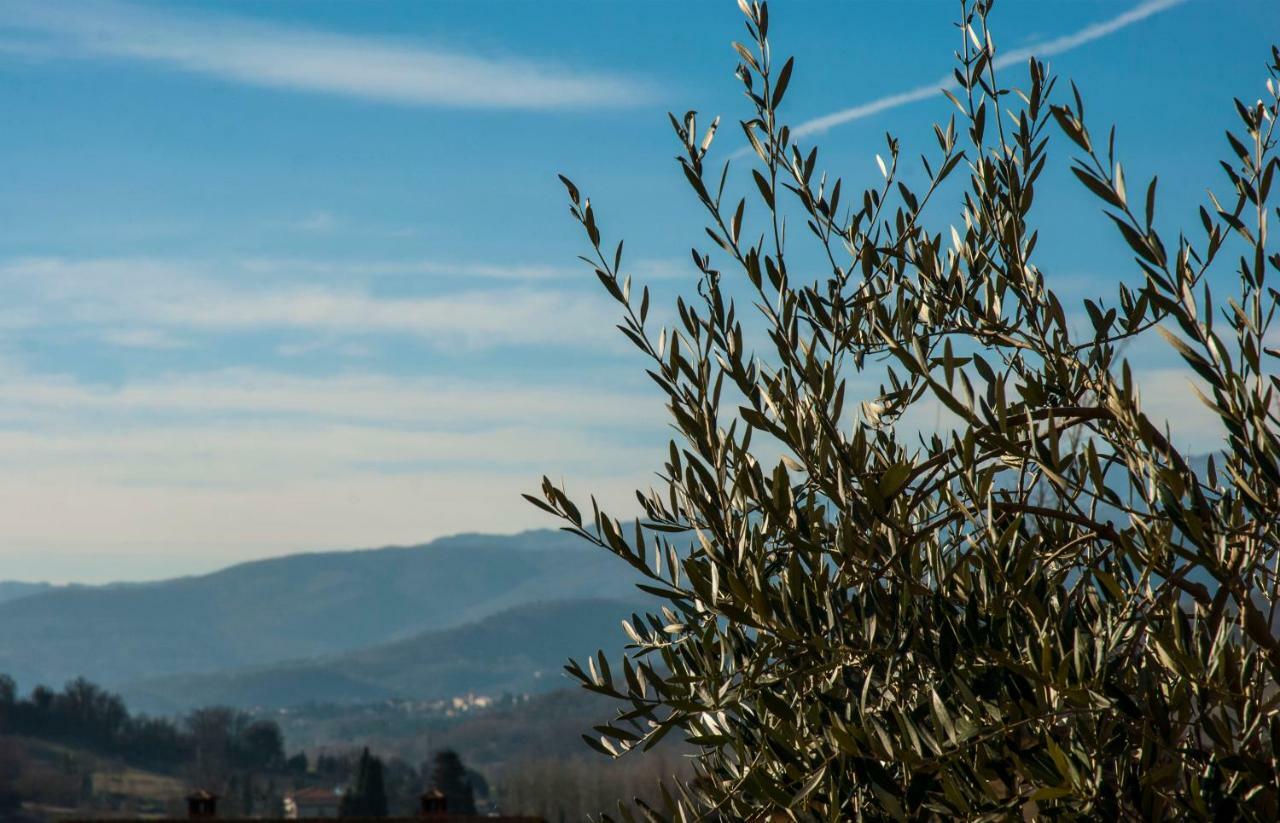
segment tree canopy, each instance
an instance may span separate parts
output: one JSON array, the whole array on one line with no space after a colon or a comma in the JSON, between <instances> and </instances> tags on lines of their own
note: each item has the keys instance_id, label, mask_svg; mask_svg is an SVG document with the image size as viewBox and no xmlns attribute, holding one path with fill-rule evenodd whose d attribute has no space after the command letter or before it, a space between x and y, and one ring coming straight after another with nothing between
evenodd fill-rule
<instances>
[{"instance_id":1,"label":"tree canopy","mask_svg":"<svg viewBox=\"0 0 1280 823\"><path fill-rule=\"evenodd\" d=\"M475 814L476 810L474 789L466 769L459 755L455 751L447 749L436 753L432 760L430 779L431 786L444 794L448 812L455 814Z\"/></svg>"},{"instance_id":2,"label":"tree canopy","mask_svg":"<svg viewBox=\"0 0 1280 823\"><path fill-rule=\"evenodd\" d=\"M857 188L822 170L818 151L790 129L780 114L795 62L772 59L767 4L740 0L748 35L736 71L753 110L740 124L752 157L743 198L731 163L711 162L718 120L701 129L695 113L672 117L682 173L708 218L691 256L700 274L696 299L678 299L670 326L654 327L649 290L626 275L622 243L607 242L597 211L573 182L563 181L592 251L586 259L622 312L621 331L641 352L676 428L657 487L636 492L644 516L630 528L592 502L588 513L550 479L529 499L645 575L656 608L623 623L632 641L619 669L604 654L567 668L586 688L618 699L618 715L586 740L610 756L650 747L674 730L698 748L695 777L673 786L653 817L751 819L1098 817L1280 817L1280 689L1280 447L1274 281L1280 262L1268 236L1280 86L1280 51L1273 50L1264 100L1238 102L1220 189L1199 211L1199 224L1181 232L1157 222L1158 182L1128 183L1114 132L1092 128L1079 90L1064 88L1034 56L1010 81L988 28L991 0L964 2L949 120L935 125L931 146L908 175L903 143L888 135L877 181ZM1082 232L1090 215L1038 227L1034 205L1053 143L1071 152L1070 171L1099 202L1098 224L1116 231L1131 253L1113 262L1114 293L1069 308L1036 245L1041 232ZM1181 449L1163 421L1144 412L1141 372L1124 356L1127 345L1165 341L1194 380L1186 402L1205 404L1222 428L1221 448L1199 458Z\"/></svg>"},{"instance_id":3,"label":"tree canopy","mask_svg":"<svg viewBox=\"0 0 1280 823\"><path fill-rule=\"evenodd\" d=\"M340 807L340 817L388 817L388 803L385 785L383 764L380 758L371 755L369 749L365 746L358 761L353 781L341 798Z\"/></svg>"},{"instance_id":4,"label":"tree canopy","mask_svg":"<svg viewBox=\"0 0 1280 823\"><path fill-rule=\"evenodd\" d=\"M277 768L284 762L284 740L278 725L274 721L255 720L247 713L224 707L210 707L194 711L177 721L171 719L130 713L121 697L81 677L68 682L60 692L42 684L33 688L27 698L21 698L13 679L0 673L0 735L14 734L87 746L96 751L121 757L133 764L170 770L195 761L222 770L263 770Z\"/></svg>"}]
</instances>

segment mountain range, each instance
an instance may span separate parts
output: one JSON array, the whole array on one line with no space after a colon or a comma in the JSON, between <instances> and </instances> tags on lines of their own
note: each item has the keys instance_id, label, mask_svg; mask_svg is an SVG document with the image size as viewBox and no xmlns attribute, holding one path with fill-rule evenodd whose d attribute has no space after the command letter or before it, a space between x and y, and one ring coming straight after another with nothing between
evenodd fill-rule
<instances>
[{"instance_id":1,"label":"mountain range","mask_svg":"<svg viewBox=\"0 0 1280 823\"><path fill-rule=\"evenodd\" d=\"M635 573L618 559L564 532L541 530L506 536L467 534L416 546L304 554L239 564L211 574L155 582L44 588L0 602L0 669L27 689L40 682L56 686L81 675L110 688L125 687L159 705L192 705L183 693L239 703L374 697L392 694L417 697L416 689L514 688L528 681L527 672L551 667L548 633L593 647L571 650L584 654L594 649L592 629L616 633L619 619L631 610L611 612L620 601L636 602ZM339 676L345 666L366 672L345 681ZM168 677L218 674L205 680Z\"/></svg>"},{"instance_id":2,"label":"mountain range","mask_svg":"<svg viewBox=\"0 0 1280 823\"><path fill-rule=\"evenodd\" d=\"M217 673L175 675L123 686L121 692L130 706L152 713L172 713L207 704L259 709L311 703L370 703L393 699L424 699L475 693L485 695L538 693L570 685L562 667L571 656L581 660L602 648L618 652L628 642L618 623L638 608L634 601L603 599L565 600L519 606L456 628L425 632L407 639L340 654Z\"/></svg>"}]
</instances>

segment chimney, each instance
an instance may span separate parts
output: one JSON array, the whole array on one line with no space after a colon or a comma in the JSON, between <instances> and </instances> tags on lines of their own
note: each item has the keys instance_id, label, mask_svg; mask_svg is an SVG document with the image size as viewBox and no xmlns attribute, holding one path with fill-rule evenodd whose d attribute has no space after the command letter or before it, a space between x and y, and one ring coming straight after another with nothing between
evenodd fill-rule
<instances>
[{"instance_id":1,"label":"chimney","mask_svg":"<svg viewBox=\"0 0 1280 823\"><path fill-rule=\"evenodd\" d=\"M425 818L439 818L447 816L447 797L438 789L433 789L421 795L421 816Z\"/></svg>"},{"instance_id":2,"label":"chimney","mask_svg":"<svg viewBox=\"0 0 1280 823\"><path fill-rule=\"evenodd\" d=\"M187 797L188 819L213 819L217 817L217 796L203 790L197 790Z\"/></svg>"}]
</instances>

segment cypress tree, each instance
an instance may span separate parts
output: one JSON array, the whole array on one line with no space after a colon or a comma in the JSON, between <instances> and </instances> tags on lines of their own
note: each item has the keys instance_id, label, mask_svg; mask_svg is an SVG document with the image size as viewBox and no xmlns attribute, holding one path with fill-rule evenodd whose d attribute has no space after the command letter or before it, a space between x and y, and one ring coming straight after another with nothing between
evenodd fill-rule
<instances>
[{"instance_id":1,"label":"cypress tree","mask_svg":"<svg viewBox=\"0 0 1280 823\"><path fill-rule=\"evenodd\" d=\"M473 788L459 755L454 750L442 750L435 755L432 773L432 786L445 794L448 811L455 814L476 814L476 809Z\"/></svg>"},{"instance_id":2,"label":"cypress tree","mask_svg":"<svg viewBox=\"0 0 1280 823\"><path fill-rule=\"evenodd\" d=\"M380 758L372 757L369 761L367 786L364 798L366 814L371 817L388 817L388 803L385 788L383 763Z\"/></svg>"},{"instance_id":3,"label":"cypress tree","mask_svg":"<svg viewBox=\"0 0 1280 823\"><path fill-rule=\"evenodd\" d=\"M389 813L383 773L383 765L380 759L371 755L367 747L363 751L358 763L354 781L344 794L340 806L340 817L386 817Z\"/></svg>"}]
</instances>

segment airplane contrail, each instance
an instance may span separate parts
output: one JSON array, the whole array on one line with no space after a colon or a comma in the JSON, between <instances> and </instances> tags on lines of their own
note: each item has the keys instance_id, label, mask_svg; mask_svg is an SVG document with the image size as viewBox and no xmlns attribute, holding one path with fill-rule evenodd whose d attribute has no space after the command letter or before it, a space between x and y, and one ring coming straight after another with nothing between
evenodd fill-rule
<instances>
[{"instance_id":1,"label":"airplane contrail","mask_svg":"<svg viewBox=\"0 0 1280 823\"><path fill-rule=\"evenodd\" d=\"M994 68L1002 68L1022 62L1032 56L1045 57L1066 52L1109 35L1159 13L1187 2L1187 0L1149 0L1117 16L1085 27L1075 32L1002 54L998 54L993 62ZM792 137L801 137L824 132L834 127L937 95L941 89L957 89L957 83L951 75L946 75L937 81L804 121L791 129ZM751 151L746 147L735 152L733 156L741 156Z\"/></svg>"}]
</instances>

